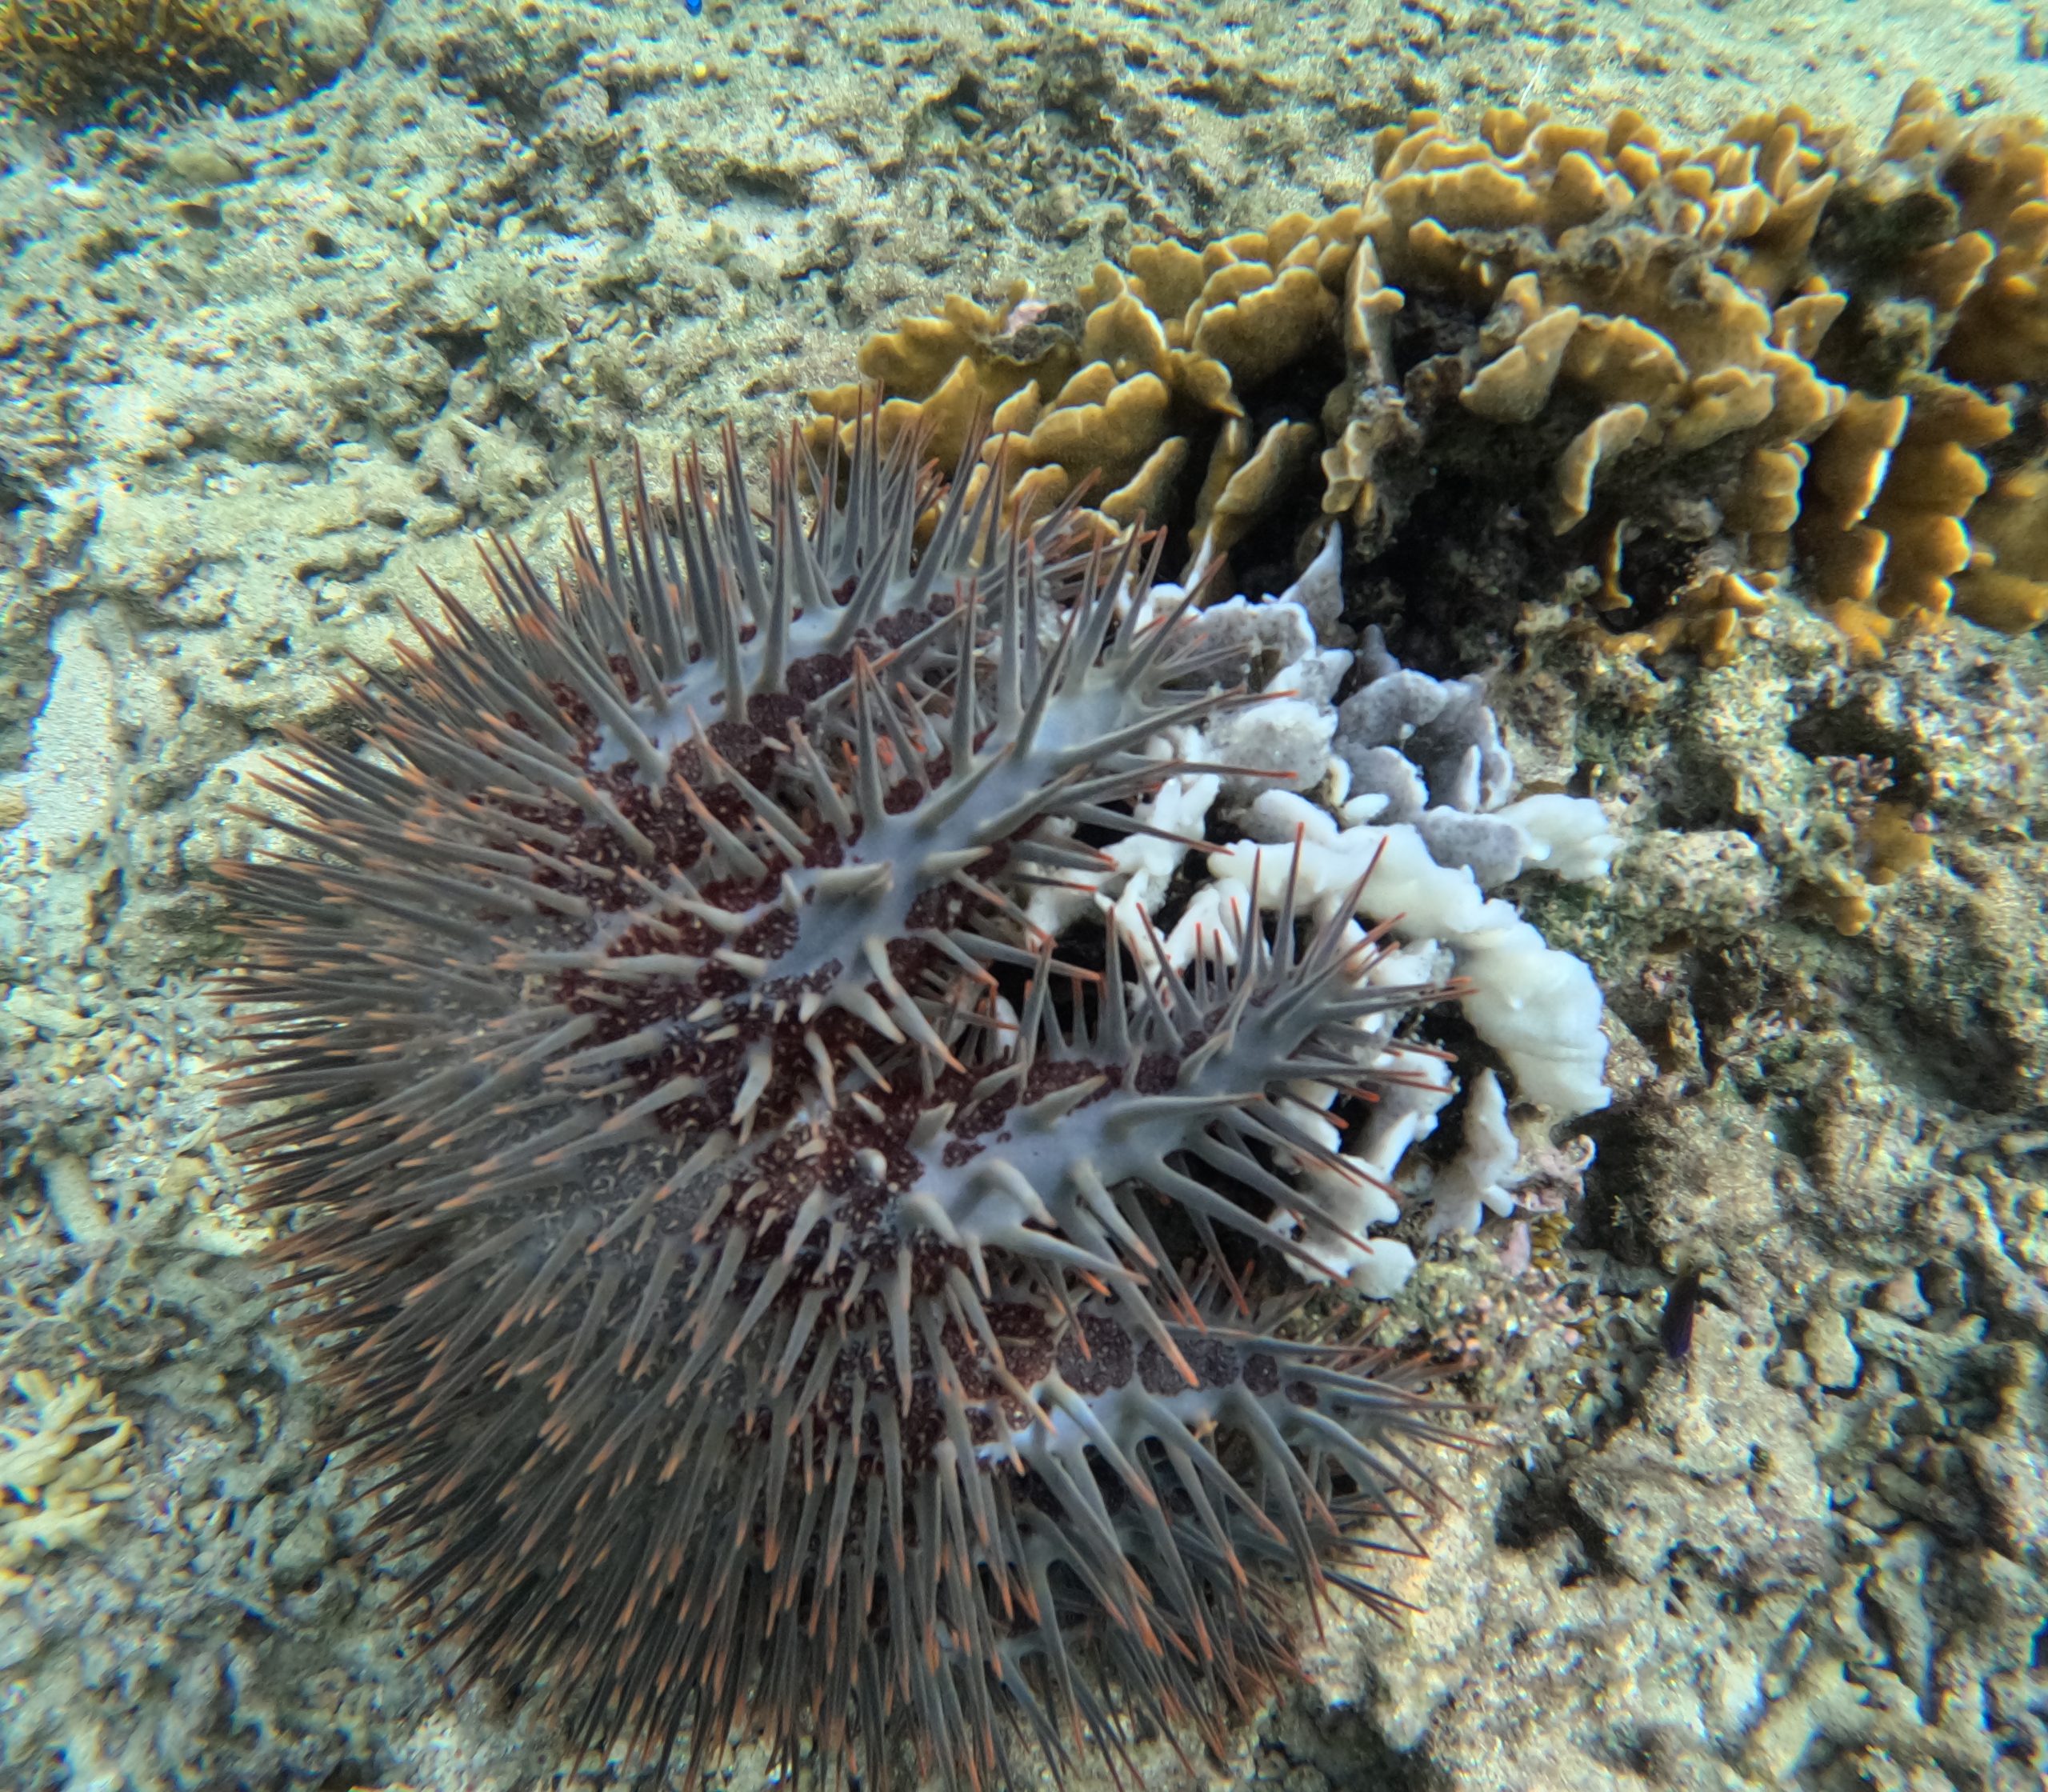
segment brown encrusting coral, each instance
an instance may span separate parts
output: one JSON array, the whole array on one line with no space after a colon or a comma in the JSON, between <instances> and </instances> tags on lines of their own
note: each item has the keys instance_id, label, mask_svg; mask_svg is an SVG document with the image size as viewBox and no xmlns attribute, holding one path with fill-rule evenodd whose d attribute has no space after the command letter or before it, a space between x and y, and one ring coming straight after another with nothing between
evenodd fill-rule
<instances>
[{"instance_id":1,"label":"brown encrusting coral","mask_svg":"<svg viewBox=\"0 0 2048 1792\"><path fill-rule=\"evenodd\" d=\"M2039 388L2048 375L2048 133L2037 120L1959 121L1924 83L1908 92L1890 139L1867 164L1795 107L1743 120L1712 144L1670 146L1634 113L1595 128L1501 109L1467 138L1428 112L1380 132L1360 201L1317 219L1299 213L1198 250L1167 242L1133 251L1128 272L1102 266L1070 302L1046 304L1015 290L994 310L960 299L870 342L858 360L862 383L814 394L815 441L847 430L866 392L879 388L887 428L921 419L954 442L986 410L1017 507L1040 511L1092 478L1090 499L1107 518L1165 518L1200 546L1285 557L1321 516L1346 517L1370 588L1375 567L1441 572L1447 609L1473 602L1456 567L1482 558L1514 596L1537 601L1575 592L1627 646L1726 660L1775 587L1789 582L1871 656L1902 626L1938 626L1953 610L1994 628L2024 630L2048 617Z\"/></svg>"},{"instance_id":2,"label":"brown encrusting coral","mask_svg":"<svg viewBox=\"0 0 2048 1792\"><path fill-rule=\"evenodd\" d=\"M305 78L284 10L264 0L0 0L0 72L14 76L38 107L60 116L137 93L219 100L247 87L278 103L298 90Z\"/></svg>"},{"instance_id":3,"label":"brown encrusting coral","mask_svg":"<svg viewBox=\"0 0 2048 1792\"><path fill-rule=\"evenodd\" d=\"M778 460L759 540L731 436L716 483L691 462L658 504L643 482L574 547L557 593L513 554L488 559L503 631L456 605L358 705L362 753L306 739L279 784L302 854L224 868L243 958L226 986L252 1055L232 1094L266 1110L241 1135L265 1205L303 1216L284 1241L350 1434L391 1478L382 1531L426 1559L415 1586L473 1667L544 1688L578 1745L715 1762L735 1728L760 1734L783 1768L885 1787L902 1762L956 1788L1006 1781L1019 1751L1061 1763L1083 1742L1115 1756L1144 1731L1211 1743L1294 1669L1290 1584L1382 1599L1358 1574L1374 1550L1408 1548L1432 1487L1415 1450L1435 1438L1418 1365L1285 1328L1290 1269L1320 1273L1314 1237L1348 1237L1339 1194L1368 1174L1318 1131L1418 1077L1396 1030L1461 984L1418 982L1384 936L1293 896L1212 929L1185 972L1130 953L1093 917L1056 942L1024 915L1034 890L1106 862L1089 842L1151 831L1134 802L1195 762L1146 749L1236 709L1238 645L1206 633L1190 598L1146 621L1138 536L1106 546L1064 514L1013 530L986 485L928 474L916 430L882 457L867 426L810 527L798 511L799 450Z\"/></svg>"}]
</instances>

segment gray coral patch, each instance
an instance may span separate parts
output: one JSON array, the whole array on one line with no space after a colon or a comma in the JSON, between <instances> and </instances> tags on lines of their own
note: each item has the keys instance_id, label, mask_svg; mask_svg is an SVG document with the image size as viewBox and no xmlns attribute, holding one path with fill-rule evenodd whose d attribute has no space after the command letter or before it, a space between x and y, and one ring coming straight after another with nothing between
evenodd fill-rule
<instances>
[{"instance_id":1,"label":"gray coral patch","mask_svg":"<svg viewBox=\"0 0 2048 1792\"><path fill-rule=\"evenodd\" d=\"M1473 811L1496 809L1510 796L1514 777L1514 764L1502 746L1498 724L1486 702L1484 681L1474 676L1444 682L1402 667L1386 650L1378 628L1371 628L1358 657L1366 682L1340 706L1334 741L1338 752L1354 769L1355 792L1382 790L1400 812L1389 812L1388 820L1415 820L1411 802ZM1395 760L1406 770L1405 776L1393 770Z\"/></svg>"}]
</instances>

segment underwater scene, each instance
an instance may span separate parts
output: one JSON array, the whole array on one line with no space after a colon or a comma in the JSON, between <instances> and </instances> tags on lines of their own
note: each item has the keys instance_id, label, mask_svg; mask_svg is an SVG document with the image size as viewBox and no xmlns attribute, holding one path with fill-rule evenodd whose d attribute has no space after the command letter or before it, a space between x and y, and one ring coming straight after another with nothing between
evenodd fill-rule
<instances>
[{"instance_id":1,"label":"underwater scene","mask_svg":"<svg viewBox=\"0 0 2048 1792\"><path fill-rule=\"evenodd\" d=\"M2048 7L1998 0L0 0L0 1792L2042 1792L2048 1753Z\"/></svg>"}]
</instances>

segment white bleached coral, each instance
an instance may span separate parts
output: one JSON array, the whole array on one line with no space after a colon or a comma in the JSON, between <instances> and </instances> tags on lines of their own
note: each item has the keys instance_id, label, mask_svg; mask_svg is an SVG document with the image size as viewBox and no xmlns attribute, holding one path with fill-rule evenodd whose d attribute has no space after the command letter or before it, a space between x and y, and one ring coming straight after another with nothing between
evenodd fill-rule
<instances>
[{"instance_id":1,"label":"white bleached coral","mask_svg":"<svg viewBox=\"0 0 2048 1792\"><path fill-rule=\"evenodd\" d=\"M1296 588L1252 610L1259 638L1283 665L1266 679L1266 690L1290 694L1224 719L1210 736L1269 712L1259 756L1230 758L1284 777L1287 788L1268 781L1235 817L1246 838L1208 858L1212 890L1196 898L1168 949L1177 958L1192 950L1187 930L1208 923L1254 886L1262 906L1270 907L1291 874L1270 846L1302 844L1299 867L1291 874L1297 899L1326 913L1371 869L1357 912L1410 939L1448 948L1454 970L1471 984L1466 1015L1513 1073L1517 1097L1570 1116L1606 1106L1602 1002L1589 971L1577 958L1551 950L1506 901L1485 894L1535 867L1574 881L1606 876L1616 841L1597 801L1550 793L1514 799L1514 770L1478 677L1442 681L1401 667L1370 629L1357 658L1366 681L1338 706L1328 701L1353 656L1317 646L1315 629L1297 590L1322 592L1334 574L1338 543L1335 530ZM1232 639L1253 633L1237 601L1217 610Z\"/></svg>"},{"instance_id":2,"label":"white bleached coral","mask_svg":"<svg viewBox=\"0 0 2048 1792\"><path fill-rule=\"evenodd\" d=\"M1606 876L1616 842L1598 802L1553 793L1511 800L1516 775L1478 677L1442 681L1402 667L1387 653L1377 629L1370 629L1358 657L1367 680L1338 710L1332 745L1350 777L1340 812L1346 822L1414 826L1438 865L1470 870L1482 889L1493 889L1534 865L1574 881Z\"/></svg>"},{"instance_id":3,"label":"white bleached coral","mask_svg":"<svg viewBox=\"0 0 2048 1792\"><path fill-rule=\"evenodd\" d=\"M1506 1101L1496 1074L1488 1068L1474 1080L1465 1114L1462 1147L1457 1157L1434 1178L1430 1186L1432 1234L1476 1230L1483 1210L1505 1217L1516 1207L1514 1190L1519 1179L1520 1146L1508 1122Z\"/></svg>"},{"instance_id":4,"label":"white bleached coral","mask_svg":"<svg viewBox=\"0 0 2048 1792\"><path fill-rule=\"evenodd\" d=\"M1273 908L1290 882L1290 854L1274 846L1299 844L1292 879L1296 902L1315 913L1326 913L1360 886L1355 912L1411 941L1434 941L1450 950L1453 969L1470 985L1461 1006L1482 1039L1499 1053L1514 1077L1518 1096L1570 1117L1606 1106L1602 998L1587 967L1574 956L1550 948L1506 899L1486 897L1468 867L1438 864L1413 825L1340 826L1325 809L1287 792L1270 790L1254 801L1243 820L1250 838L1208 855L1214 882L1201 904L1193 904L1168 943L1170 956L1180 948L1182 930L1202 924L1211 904L1218 913L1254 890L1261 907Z\"/></svg>"},{"instance_id":5,"label":"white bleached coral","mask_svg":"<svg viewBox=\"0 0 2048 1792\"><path fill-rule=\"evenodd\" d=\"M1142 811L1155 834L1133 834L1105 847L1106 868L1037 894L1031 918L1055 931L1093 902L1112 913L1132 950L1184 966L1201 954L1226 950L1244 914L1290 902L1321 922L1350 902L1358 927L1382 926L1405 945L1378 974L1461 979L1463 1014L1506 1068L1515 1099L1565 1119L1607 1105L1602 998L1586 964L1548 944L1497 890L1533 869L1574 881L1606 877L1617 841L1597 801L1550 793L1516 798L1514 768L1478 678L1442 681L1399 666L1371 630L1356 653L1321 644L1337 616L1339 543L1334 530L1301 581L1276 598L1232 598L1202 612L1206 640L1264 701L1220 714L1154 743L1160 755L1210 768L1170 777ZM1401 1217L1395 1190L1409 1147L1429 1134L1456 1086L1446 1062L1390 1038L1380 1069L1399 1073L1363 1126L1320 1138L1342 1166L1299 1170L1339 1224L1282 1214L1333 1277L1373 1296L1394 1293L1415 1262L1405 1244L1367 1235ZM1510 1213L1522 1170L1501 1080L1488 1070L1473 1085L1461 1151L1434 1176L1408 1174L1404 1186L1427 1187L1433 1234L1476 1229L1484 1212ZM1169 890L1205 832L1206 878L1169 917ZM1170 614L1185 590L1162 585L1145 600L1153 615ZM1366 678L1341 704L1335 699L1355 660Z\"/></svg>"}]
</instances>

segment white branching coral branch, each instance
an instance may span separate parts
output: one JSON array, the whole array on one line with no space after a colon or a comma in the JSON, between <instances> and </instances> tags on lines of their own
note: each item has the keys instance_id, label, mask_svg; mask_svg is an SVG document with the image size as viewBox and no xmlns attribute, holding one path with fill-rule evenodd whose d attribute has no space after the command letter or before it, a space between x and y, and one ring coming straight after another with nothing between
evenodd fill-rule
<instances>
[{"instance_id":1,"label":"white branching coral branch","mask_svg":"<svg viewBox=\"0 0 2048 1792\"><path fill-rule=\"evenodd\" d=\"M123 1460L134 1437L132 1422L114 1412L113 1399L94 1378L79 1374L58 1385L38 1370L15 1374L11 1382L20 1403L0 1418L0 1594L19 1591L29 1584L29 1577L18 1571L41 1554L94 1537L110 1504L133 1491L133 1483L123 1477Z\"/></svg>"}]
</instances>

